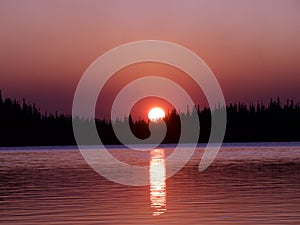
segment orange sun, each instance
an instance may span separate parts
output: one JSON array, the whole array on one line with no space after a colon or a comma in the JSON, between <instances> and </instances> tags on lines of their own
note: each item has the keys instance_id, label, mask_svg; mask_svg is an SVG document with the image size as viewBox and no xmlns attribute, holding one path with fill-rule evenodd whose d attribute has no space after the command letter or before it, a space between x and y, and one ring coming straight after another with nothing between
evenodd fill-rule
<instances>
[{"instance_id":1,"label":"orange sun","mask_svg":"<svg viewBox=\"0 0 300 225\"><path fill-rule=\"evenodd\" d=\"M158 107L154 107L156 108L152 108L148 113L148 117L150 121L154 122L158 122L158 121L163 119L165 117L165 113L163 109Z\"/></svg>"}]
</instances>

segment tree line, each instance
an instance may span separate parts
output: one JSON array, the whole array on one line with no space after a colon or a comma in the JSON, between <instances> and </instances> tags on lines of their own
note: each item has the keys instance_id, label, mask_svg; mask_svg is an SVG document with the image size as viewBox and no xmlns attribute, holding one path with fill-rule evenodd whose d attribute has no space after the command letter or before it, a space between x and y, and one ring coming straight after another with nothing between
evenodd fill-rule
<instances>
[{"instance_id":1,"label":"tree line","mask_svg":"<svg viewBox=\"0 0 300 225\"><path fill-rule=\"evenodd\" d=\"M230 104L226 106L227 116L227 124L224 142L266 142L289 141L300 141L300 104L289 100L282 104L278 97L277 99L271 99L267 105L260 102L253 104L246 104L242 103ZM76 145L72 125L72 116L58 113L53 114L41 113L39 108L33 104L29 104L23 99L22 103L8 98L3 99L0 90L0 146L47 146ZM208 108L201 109L196 105L191 111L179 114L174 110L168 113L164 119L167 129L163 143L177 143L179 139L181 130L180 117L187 121L194 116L199 116L200 130L199 142L204 143L208 141L211 127L211 114L224 109L218 108L212 110ZM133 134L140 139L144 139L150 136L149 121L141 120L133 121L131 116L122 120L113 121L101 119L92 120L80 118L73 118L78 123L83 126L90 126L95 122L99 136L103 144L121 144L114 132L112 127L112 123L121 127L128 123ZM89 142L87 144L97 144ZM186 142L190 142L187 138Z\"/></svg>"}]
</instances>

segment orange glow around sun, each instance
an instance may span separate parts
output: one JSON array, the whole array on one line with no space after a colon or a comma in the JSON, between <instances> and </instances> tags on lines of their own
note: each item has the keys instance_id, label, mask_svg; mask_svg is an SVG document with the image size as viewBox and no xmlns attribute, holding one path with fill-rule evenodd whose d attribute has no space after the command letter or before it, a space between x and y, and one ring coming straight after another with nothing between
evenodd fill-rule
<instances>
[{"instance_id":1,"label":"orange glow around sun","mask_svg":"<svg viewBox=\"0 0 300 225\"><path fill-rule=\"evenodd\" d=\"M148 116L149 120L153 122L157 122L165 117L165 113L163 109L158 107L155 107L151 109L150 110L148 113Z\"/></svg>"}]
</instances>

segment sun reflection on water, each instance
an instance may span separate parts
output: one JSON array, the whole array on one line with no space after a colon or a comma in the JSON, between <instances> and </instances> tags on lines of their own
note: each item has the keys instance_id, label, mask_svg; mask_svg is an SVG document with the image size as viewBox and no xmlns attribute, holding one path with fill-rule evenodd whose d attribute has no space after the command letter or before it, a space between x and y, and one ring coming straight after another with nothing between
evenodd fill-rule
<instances>
[{"instance_id":1,"label":"sun reflection on water","mask_svg":"<svg viewBox=\"0 0 300 225\"><path fill-rule=\"evenodd\" d=\"M160 149L153 149L155 150L151 150L150 167L149 171L150 185L150 194L151 206L153 209L153 216L157 216L165 213L166 209L166 170L165 159L164 150Z\"/></svg>"}]
</instances>

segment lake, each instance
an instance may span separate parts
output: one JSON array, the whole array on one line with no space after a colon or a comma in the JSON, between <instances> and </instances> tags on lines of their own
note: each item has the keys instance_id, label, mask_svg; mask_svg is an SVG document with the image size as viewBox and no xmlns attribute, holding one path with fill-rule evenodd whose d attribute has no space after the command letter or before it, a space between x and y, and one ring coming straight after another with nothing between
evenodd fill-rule
<instances>
[{"instance_id":1,"label":"lake","mask_svg":"<svg viewBox=\"0 0 300 225\"><path fill-rule=\"evenodd\" d=\"M104 178L90 168L81 155L77 147L52 147L0 148L0 224L7 224L300 224L300 143L254 143L252 144L224 144L217 157L210 167L203 172L198 172L198 165L204 150L204 145L199 145L189 163L171 178L165 180L166 168L165 158L173 151L173 145L165 145L158 149L143 152L123 149L119 147L111 147L110 153L120 160L136 165L148 165L150 170L148 174L150 185L144 186L128 186L115 183Z\"/></svg>"}]
</instances>

